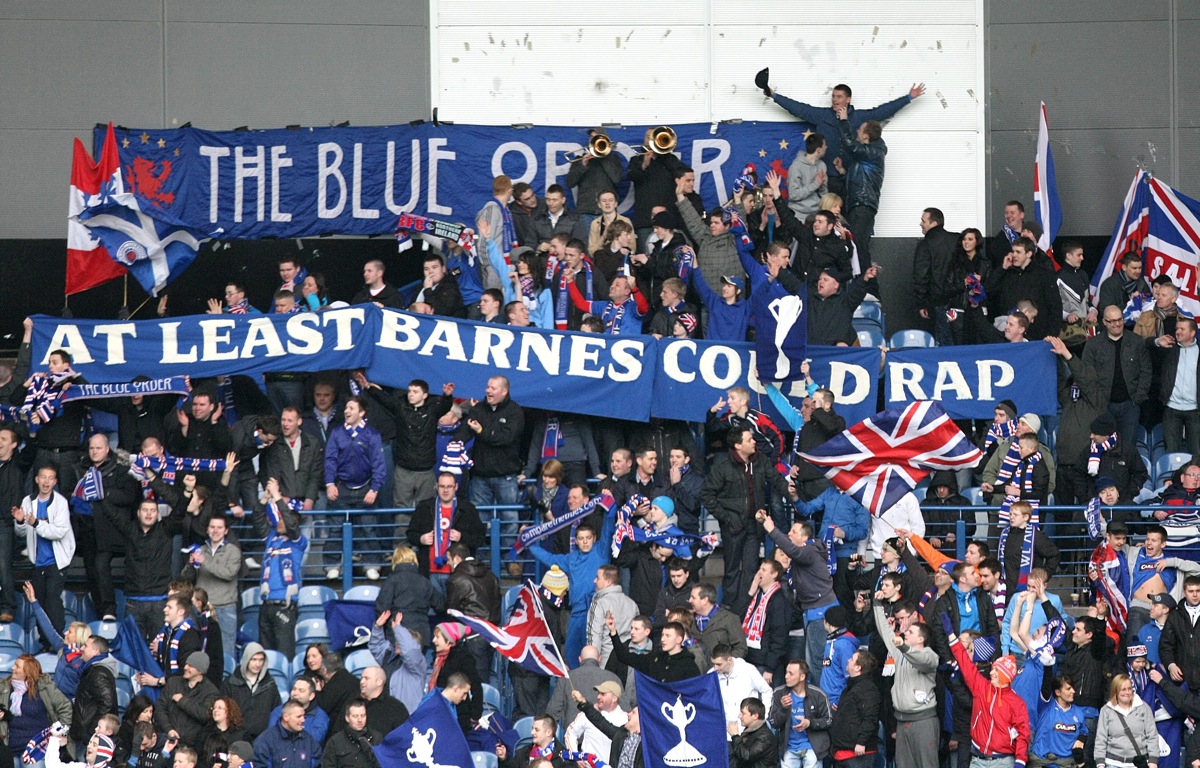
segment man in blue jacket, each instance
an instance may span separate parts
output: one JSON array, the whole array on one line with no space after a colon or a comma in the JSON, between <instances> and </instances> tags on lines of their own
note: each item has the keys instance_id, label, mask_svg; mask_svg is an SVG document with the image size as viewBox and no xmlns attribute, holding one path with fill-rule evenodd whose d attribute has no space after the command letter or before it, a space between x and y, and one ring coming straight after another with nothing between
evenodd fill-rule
<instances>
[{"instance_id":1,"label":"man in blue jacket","mask_svg":"<svg viewBox=\"0 0 1200 768\"><path fill-rule=\"evenodd\" d=\"M366 424L367 407L360 397L352 397L346 403L343 410L344 424L330 431L326 448L324 470L327 495L331 509L358 509L374 506L388 472L383 453L382 440L379 432ZM384 528L360 528L364 536L355 538L359 548L373 550L369 555L364 554L363 563L367 578L373 581L379 578L382 559L380 550L386 546L390 549L391 532ZM360 525L374 526L378 523L375 515L364 515L353 522ZM326 552L326 566L331 569L338 566L336 554ZM339 548L341 543L331 539L334 548Z\"/></svg>"},{"instance_id":2,"label":"man in blue jacket","mask_svg":"<svg viewBox=\"0 0 1200 768\"><path fill-rule=\"evenodd\" d=\"M312 735L305 730L306 713L304 705L293 699L289 699L283 706L279 723L270 727L254 741L254 763L257 768L317 768L321 762L321 746Z\"/></svg>"}]
</instances>

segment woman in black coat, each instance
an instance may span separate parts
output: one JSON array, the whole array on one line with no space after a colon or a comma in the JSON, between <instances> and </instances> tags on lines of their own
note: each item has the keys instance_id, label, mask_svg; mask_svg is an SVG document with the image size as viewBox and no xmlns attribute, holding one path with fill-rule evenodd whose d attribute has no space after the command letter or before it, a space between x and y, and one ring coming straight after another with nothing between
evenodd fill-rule
<instances>
[{"instance_id":1,"label":"woman in black coat","mask_svg":"<svg viewBox=\"0 0 1200 768\"><path fill-rule=\"evenodd\" d=\"M445 609L445 593L434 588L429 577L420 573L416 554L410 547L401 545L395 548L392 559L392 570L375 601L377 615L387 611L403 616L402 625L421 636L423 645L427 647L430 634L429 612L439 613Z\"/></svg>"},{"instance_id":2,"label":"woman in black coat","mask_svg":"<svg viewBox=\"0 0 1200 768\"><path fill-rule=\"evenodd\" d=\"M433 645L435 652L434 665L428 688L429 691L444 687L449 677L456 672L463 673L471 682L471 695L457 706L458 720L461 727L466 734L483 715L483 696L482 683L472 654L460 641L471 631L462 624L455 622L443 622L433 630Z\"/></svg>"}]
</instances>

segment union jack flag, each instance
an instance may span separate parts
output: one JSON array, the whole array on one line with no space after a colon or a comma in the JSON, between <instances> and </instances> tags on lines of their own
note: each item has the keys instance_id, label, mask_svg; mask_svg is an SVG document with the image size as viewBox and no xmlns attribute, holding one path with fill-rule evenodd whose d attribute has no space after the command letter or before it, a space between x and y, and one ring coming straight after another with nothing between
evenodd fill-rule
<instances>
[{"instance_id":1,"label":"union jack flag","mask_svg":"<svg viewBox=\"0 0 1200 768\"><path fill-rule=\"evenodd\" d=\"M834 485L848 493L876 515L882 514L908 493L933 470L954 470L974 466L982 457L982 452L962 433L937 402L919 401L905 406L896 406L849 428L812 451L800 455L825 473Z\"/></svg>"},{"instance_id":2,"label":"union jack flag","mask_svg":"<svg viewBox=\"0 0 1200 768\"><path fill-rule=\"evenodd\" d=\"M1124 636L1127 624L1128 605L1126 596L1130 590L1128 565L1124 555L1112 549L1105 541L1095 548L1088 566L1088 578L1092 581L1093 591L1097 598L1105 599L1109 607L1106 619L1108 628Z\"/></svg>"},{"instance_id":3,"label":"union jack flag","mask_svg":"<svg viewBox=\"0 0 1200 768\"><path fill-rule=\"evenodd\" d=\"M1109 244L1092 281L1095 290L1102 281L1120 269L1120 257L1130 250L1143 254L1144 274L1149 281L1165 273L1180 288L1179 305L1184 311L1193 316L1200 312L1200 293L1197 289L1197 270L1200 266L1200 202L1183 195L1145 172L1138 170L1126 196Z\"/></svg>"},{"instance_id":4,"label":"union jack flag","mask_svg":"<svg viewBox=\"0 0 1200 768\"><path fill-rule=\"evenodd\" d=\"M527 581L519 591L511 618L502 628L482 619L471 617L452 609L448 613L483 637L504 657L535 673L556 677L567 677L567 666L551 633L543 612L540 600L531 582Z\"/></svg>"}]
</instances>

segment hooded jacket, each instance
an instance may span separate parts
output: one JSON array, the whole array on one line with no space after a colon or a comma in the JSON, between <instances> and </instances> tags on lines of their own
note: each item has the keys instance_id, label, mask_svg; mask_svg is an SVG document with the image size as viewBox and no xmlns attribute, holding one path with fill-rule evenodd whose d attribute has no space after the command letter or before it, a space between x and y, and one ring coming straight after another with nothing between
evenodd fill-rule
<instances>
[{"instance_id":1,"label":"hooded jacket","mask_svg":"<svg viewBox=\"0 0 1200 768\"><path fill-rule=\"evenodd\" d=\"M937 670L939 661L936 651L929 647L914 649L906 645L897 646L894 642L892 631L886 620L883 607L877 602L873 608L874 619L879 635L895 665L895 674L890 693L895 716L898 721L915 721L937 716L935 691Z\"/></svg>"},{"instance_id":2,"label":"hooded jacket","mask_svg":"<svg viewBox=\"0 0 1200 768\"><path fill-rule=\"evenodd\" d=\"M972 743L972 751L988 756L1001 755L1013 755L1018 763L1024 764L1027 759L1030 740L1030 728L1028 708L1023 700L1009 687L997 688L979 672L966 650L956 638L950 648L973 698L970 732Z\"/></svg>"},{"instance_id":3,"label":"hooded jacket","mask_svg":"<svg viewBox=\"0 0 1200 768\"><path fill-rule=\"evenodd\" d=\"M251 658L258 653L265 653L263 646L256 642L250 642L245 646L239 668L222 684L221 693L235 699L243 714L245 731L251 740L267 730L271 712L281 701L281 696L274 680L265 663L257 680L251 682L248 667Z\"/></svg>"}]
</instances>

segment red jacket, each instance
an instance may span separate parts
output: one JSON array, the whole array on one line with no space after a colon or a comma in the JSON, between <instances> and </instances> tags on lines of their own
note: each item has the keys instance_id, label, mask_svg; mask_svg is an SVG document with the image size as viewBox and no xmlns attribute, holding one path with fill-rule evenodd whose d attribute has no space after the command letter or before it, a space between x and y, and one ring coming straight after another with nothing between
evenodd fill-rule
<instances>
[{"instance_id":1,"label":"red jacket","mask_svg":"<svg viewBox=\"0 0 1200 768\"><path fill-rule=\"evenodd\" d=\"M998 689L979 672L960 641L956 638L951 649L973 698L970 732L973 750L985 755L1014 755L1017 762L1022 765L1026 762L1030 740L1030 728L1027 704L1009 687ZM1015 740L1011 735L1014 730L1016 734Z\"/></svg>"}]
</instances>

